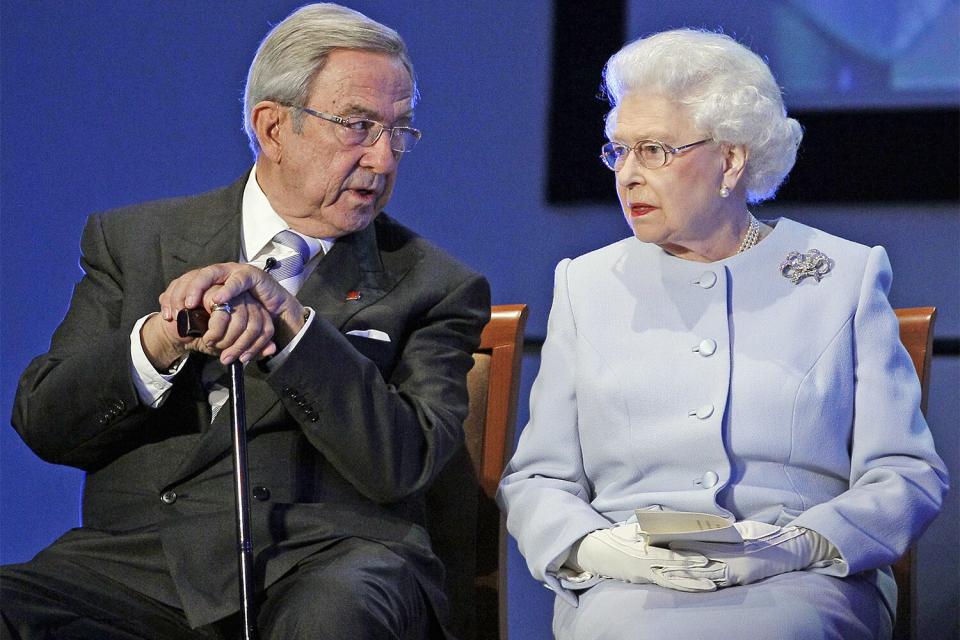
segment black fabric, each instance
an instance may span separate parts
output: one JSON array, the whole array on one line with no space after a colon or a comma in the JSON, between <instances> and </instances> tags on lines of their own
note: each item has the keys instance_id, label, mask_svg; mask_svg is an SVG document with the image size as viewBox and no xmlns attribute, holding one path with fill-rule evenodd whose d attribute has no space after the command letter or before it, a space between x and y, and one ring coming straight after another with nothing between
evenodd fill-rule
<instances>
[{"instance_id":1,"label":"black fabric","mask_svg":"<svg viewBox=\"0 0 960 640\"><path fill-rule=\"evenodd\" d=\"M166 605L82 565L61 554L41 554L29 563L0 567L0 611L3 621L3 638L13 640L144 640L225 640L230 637L223 635L215 628L191 630L181 610Z\"/></svg>"},{"instance_id":2,"label":"black fabric","mask_svg":"<svg viewBox=\"0 0 960 640\"><path fill-rule=\"evenodd\" d=\"M341 640L345 638L363 638L367 640L416 640L443 637L426 598L406 560L379 543L354 538L343 540L309 556L257 598L257 625L260 640ZM92 566L78 563L76 554L65 554L56 549L42 552L30 563L0 567L0 610L3 638L30 640L50 639L69 640L232 640L242 636L239 613L199 629L191 629L182 608L170 606L109 578Z\"/></svg>"},{"instance_id":3,"label":"black fabric","mask_svg":"<svg viewBox=\"0 0 960 640\"><path fill-rule=\"evenodd\" d=\"M269 588L258 609L258 625L262 640L341 640L345 638L362 638L372 640L418 640L437 636L438 630L432 626L431 610L414 574L405 560L379 543L351 537L339 542L301 561L296 569Z\"/></svg>"}]
</instances>

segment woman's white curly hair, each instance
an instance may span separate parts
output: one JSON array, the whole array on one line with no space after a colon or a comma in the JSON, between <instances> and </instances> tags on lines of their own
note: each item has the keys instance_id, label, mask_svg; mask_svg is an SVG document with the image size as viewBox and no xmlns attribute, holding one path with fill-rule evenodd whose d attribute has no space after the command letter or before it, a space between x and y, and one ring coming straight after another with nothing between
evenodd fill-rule
<instances>
[{"instance_id":1,"label":"woman's white curly hair","mask_svg":"<svg viewBox=\"0 0 960 640\"><path fill-rule=\"evenodd\" d=\"M749 49L724 34L688 29L679 29L659 33L631 42L611 57L604 70L604 88L612 106L606 120L606 133L609 138L616 124L618 106L625 95L636 94L657 95L687 108L696 126L715 141L745 145L750 152L744 176L748 201L753 203L772 198L794 164L803 132L799 123L786 115L780 89L765 62Z\"/></svg>"}]
</instances>

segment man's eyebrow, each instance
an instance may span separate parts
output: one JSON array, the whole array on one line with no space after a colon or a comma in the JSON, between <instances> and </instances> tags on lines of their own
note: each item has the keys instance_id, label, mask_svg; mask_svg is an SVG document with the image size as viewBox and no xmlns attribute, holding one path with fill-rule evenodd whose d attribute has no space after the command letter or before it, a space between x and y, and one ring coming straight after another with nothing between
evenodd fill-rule
<instances>
[{"instance_id":1,"label":"man's eyebrow","mask_svg":"<svg viewBox=\"0 0 960 640\"><path fill-rule=\"evenodd\" d=\"M351 104L344 105L341 111L342 117L348 117L352 116L361 117L380 122L383 122L383 115L376 111L358 104ZM406 125L413 121L413 110L411 109L401 115L391 123L384 123L389 125L391 124L395 125L399 124Z\"/></svg>"}]
</instances>

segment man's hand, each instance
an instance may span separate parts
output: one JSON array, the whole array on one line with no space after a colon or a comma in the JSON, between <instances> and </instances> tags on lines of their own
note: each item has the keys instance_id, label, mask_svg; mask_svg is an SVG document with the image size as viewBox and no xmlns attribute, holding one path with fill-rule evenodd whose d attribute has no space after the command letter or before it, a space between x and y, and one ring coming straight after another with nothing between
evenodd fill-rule
<instances>
[{"instance_id":1,"label":"man's hand","mask_svg":"<svg viewBox=\"0 0 960 640\"><path fill-rule=\"evenodd\" d=\"M208 266L187 273L170 283L167 290L160 296L161 313L165 321L174 321L177 311L183 308L192 309L203 303L208 310L213 303L233 303L241 294L248 292L265 310L274 323L276 345L281 348L300 331L304 322L304 308L297 299L266 272L249 264L222 263ZM216 285L222 285L215 290L211 289Z\"/></svg>"},{"instance_id":2,"label":"man's hand","mask_svg":"<svg viewBox=\"0 0 960 640\"><path fill-rule=\"evenodd\" d=\"M238 359L245 363L257 358L273 355L302 329L304 321L304 309L297 299L265 272L251 265L235 263L221 263L188 272L171 282L159 298L161 313L148 319L141 329L141 343L148 358L158 371L165 371L190 350L217 356L225 366ZM202 308L211 312L207 331L199 338L179 336L175 317L180 310ZM225 303L230 305L232 313L213 307Z\"/></svg>"},{"instance_id":3,"label":"man's hand","mask_svg":"<svg viewBox=\"0 0 960 640\"><path fill-rule=\"evenodd\" d=\"M816 563L840 558L840 554L832 544L816 532L798 527L780 527L752 521L734 523L744 539L744 543L715 543L688 541L670 543L671 550L699 553L712 561L709 567L699 567L680 571L685 577L711 579L717 586L722 587L752 583L774 575L805 569Z\"/></svg>"},{"instance_id":4,"label":"man's hand","mask_svg":"<svg viewBox=\"0 0 960 640\"><path fill-rule=\"evenodd\" d=\"M210 299L222 286L216 285L210 288L199 306L211 311L207 329L201 337L183 337L179 335L176 319L166 320L162 314L150 317L141 329L141 343L148 358L158 371L166 370L190 350L216 356L226 365L238 359L245 363L255 358L270 356L278 350L273 341L274 331L273 320L260 302L246 291L229 302L232 313L215 309Z\"/></svg>"},{"instance_id":5,"label":"man's hand","mask_svg":"<svg viewBox=\"0 0 960 640\"><path fill-rule=\"evenodd\" d=\"M693 574L696 570L707 566L710 560L696 553L669 550L648 545L640 533L638 525L634 523L591 532L575 544L565 564L573 569L632 583L651 583L681 591L712 591L717 588L712 581Z\"/></svg>"}]
</instances>

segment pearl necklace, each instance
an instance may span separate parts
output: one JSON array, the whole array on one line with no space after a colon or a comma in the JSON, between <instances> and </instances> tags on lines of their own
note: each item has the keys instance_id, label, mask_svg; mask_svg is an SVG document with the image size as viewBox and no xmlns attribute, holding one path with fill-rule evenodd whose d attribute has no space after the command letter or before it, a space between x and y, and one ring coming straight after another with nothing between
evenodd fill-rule
<instances>
[{"instance_id":1,"label":"pearl necklace","mask_svg":"<svg viewBox=\"0 0 960 640\"><path fill-rule=\"evenodd\" d=\"M760 222L750 213L750 217L748 229L737 251L737 254L743 253L756 245L759 240L760 230Z\"/></svg>"}]
</instances>

